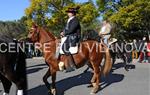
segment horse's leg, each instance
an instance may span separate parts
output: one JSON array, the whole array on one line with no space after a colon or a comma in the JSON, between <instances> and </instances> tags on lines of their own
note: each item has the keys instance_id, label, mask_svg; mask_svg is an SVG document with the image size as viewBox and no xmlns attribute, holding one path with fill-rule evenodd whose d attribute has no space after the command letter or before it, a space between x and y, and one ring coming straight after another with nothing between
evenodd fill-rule
<instances>
[{"instance_id":1,"label":"horse's leg","mask_svg":"<svg viewBox=\"0 0 150 95\"><path fill-rule=\"evenodd\" d=\"M110 53L112 60L112 65L114 65L116 60L116 52L114 52L111 50L110 49Z\"/></svg>"},{"instance_id":2,"label":"horse's leg","mask_svg":"<svg viewBox=\"0 0 150 95\"><path fill-rule=\"evenodd\" d=\"M51 87L51 91L52 95L56 95L56 87L55 83L56 79L56 70L52 68L50 69L52 82Z\"/></svg>"},{"instance_id":3,"label":"horse's leg","mask_svg":"<svg viewBox=\"0 0 150 95\"><path fill-rule=\"evenodd\" d=\"M112 65L114 65L116 60L116 54L115 52L112 56Z\"/></svg>"},{"instance_id":4,"label":"horse's leg","mask_svg":"<svg viewBox=\"0 0 150 95\"><path fill-rule=\"evenodd\" d=\"M91 84L86 87L93 87L94 86L96 81L96 76L94 72L94 76L93 74L91 81Z\"/></svg>"},{"instance_id":5,"label":"horse's leg","mask_svg":"<svg viewBox=\"0 0 150 95\"><path fill-rule=\"evenodd\" d=\"M26 69L26 65L25 54L20 52L19 55L18 59L16 63L18 63L16 65L16 69L13 74L12 80L16 85L18 89L17 90L17 95L27 95L27 82Z\"/></svg>"},{"instance_id":6,"label":"horse's leg","mask_svg":"<svg viewBox=\"0 0 150 95\"><path fill-rule=\"evenodd\" d=\"M91 80L90 79L90 84L87 86L88 88L93 87L92 83L93 83L96 81L94 73ZM84 73L86 73L88 69L92 69L93 71L93 69L92 65L89 61L87 65L88 67L87 66L86 70L84 70ZM93 73L93 72L92 71L92 73Z\"/></svg>"},{"instance_id":7,"label":"horse's leg","mask_svg":"<svg viewBox=\"0 0 150 95\"><path fill-rule=\"evenodd\" d=\"M52 94L55 95L56 95L56 88L55 84L56 78L56 71L58 71L59 70L58 61L57 59L52 56L54 55L48 55L50 56L46 61L48 64L50 69L49 70L51 77L52 81L51 88L49 88Z\"/></svg>"},{"instance_id":8,"label":"horse's leg","mask_svg":"<svg viewBox=\"0 0 150 95\"><path fill-rule=\"evenodd\" d=\"M97 93L98 89L99 91L99 86L100 78L99 80L100 76L100 67L99 69L100 65L99 67L99 62L91 62L92 65L94 70L94 74L92 78L91 82L93 86L93 88L91 92L91 94Z\"/></svg>"},{"instance_id":9,"label":"horse's leg","mask_svg":"<svg viewBox=\"0 0 150 95\"><path fill-rule=\"evenodd\" d=\"M91 63L89 61L87 64L88 67L84 70L84 73L86 73L90 68L93 69Z\"/></svg>"},{"instance_id":10,"label":"horse's leg","mask_svg":"<svg viewBox=\"0 0 150 95\"><path fill-rule=\"evenodd\" d=\"M0 79L4 88L4 92L3 95L8 95L12 84L10 81L1 74L0 75Z\"/></svg>"},{"instance_id":11,"label":"horse's leg","mask_svg":"<svg viewBox=\"0 0 150 95\"><path fill-rule=\"evenodd\" d=\"M95 72L91 80L92 85L94 82L95 84L96 78L96 77Z\"/></svg>"},{"instance_id":12,"label":"horse's leg","mask_svg":"<svg viewBox=\"0 0 150 95\"><path fill-rule=\"evenodd\" d=\"M111 53L112 65L112 71L111 69L112 73L114 69L115 70L116 69L114 65L115 65L116 60L117 56L117 53Z\"/></svg>"},{"instance_id":13,"label":"horse's leg","mask_svg":"<svg viewBox=\"0 0 150 95\"><path fill-rule=\"evenodd\" d=\"M22 77L19 76L21 75L16 74L12 69L11 67L7 66L8 67L6 71L4 72L6 73L5 77L10 81L11 81L16 84L16 85L18 89L17 95L22 95L24 94L22 93L27 94L23 92L24 89L23 84L25 84L24 78Z\"/></svg>"},{"instance_id":14,"label":"horse's leg","mask_svg":"<svg viewBox=\"0 0 150 95\"><path fill-rule=\"evenodd\" d=\"M45 84L48 90L50 87L50 85L48 81L47 80L50 76L51 75L50 72L50 68L49 68L45 75L43 77L43 81Z\"/></svg>"},{"instance_id":15,"label":"horse's leg","mask_svg":"<svg viewBox=\"0 0 150 95\"><path fill-rule=\"evenodd\" d=\"M127 64L127 57L124 53L122 56L122 60L123 59L125 66L124 64L124 69L127 71L129 71Z\"/></svg>"},{"instance_id":16,"label":"horse's leg","mask_svg":"<svg viewBox=\"0 0 150 95\"><path fill-rule=\"evenodd\" d=\"M93 88L91 92L91 94L97 93L97 92L99 89L100 77L100 70L98 66L97 69L96 67L94 71L95 75L95 80L96 80L93 84Z\"/></svg>"}]
</instances>

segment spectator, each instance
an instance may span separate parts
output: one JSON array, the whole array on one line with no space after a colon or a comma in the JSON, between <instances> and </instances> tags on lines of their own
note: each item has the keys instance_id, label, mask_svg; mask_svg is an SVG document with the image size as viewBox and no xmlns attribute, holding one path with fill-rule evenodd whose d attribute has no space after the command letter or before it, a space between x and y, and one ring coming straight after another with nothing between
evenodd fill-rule
<instances>
[{"instance_id":1,"label":"spectator","mask_svg":"<svg viewBox=\"0 0 150 95\"><path fill-rule=\"evenodd\" d=\"M132 43L128 43L127 47L126 45L127 55L126 53L127 57L127 62L130 63L132 62L132 50L131 52L132 48Z\"/></svg>"},{"instance_id":2,"label":"spectator","mask_svg":"<svg viewBox=\"0 0 150 95\"><path fill-rule=\"evenodd\" d=\"M146 37L143 37L143 40L140 41L139 49L140 51L140 56L139 54L138 62L142 63L144 61L145 57L145 49L144 51L145 46L144 48L146 41Z\"/></svg>"},{"instance_id":3,"label":"spectator","mask_svg":"<svg viewBox=\"0 0 150 95\"><path fill-rule=\"evenodd\" d=\"M144 55L143 62L146 63L147 61L147 42L146 40L144 47L145 45L144 49L145 47L144 51Z\"/></svg>"},{"instance_id":4,"label":"spectator","mask_svg":"<svg viewBox=\"0 0 150 95\"><path fill-rule=\"evenodd\" d=\"M138 58L137 45L137 40L135 38L133 41L133 48L132 55L132 59L135 59L133 58L137 59Z\"/></svg>"},{"instance_id":5,"label":"spectator","mask_svg":"<svg viewBox=\"0 0 150 95\"><path fill-rule=\"evenodd\" d=\"M148 63L150 63L150 34L147 41L147 55Z\"/></svg>"},{"instance_id":6,"label":"spectator","mask_svg":"<svg viewBox=\"0 0 150 95\"><path fill-rule=\"evenodd\" d=\"M101 31L100 29L99 36L101 36L103 39L104 43L108 46L108 41L111 35L110 34L112 27L109 22L110 21L105 20L104 22L103 20Z\"/></svg>"}]
</instances>

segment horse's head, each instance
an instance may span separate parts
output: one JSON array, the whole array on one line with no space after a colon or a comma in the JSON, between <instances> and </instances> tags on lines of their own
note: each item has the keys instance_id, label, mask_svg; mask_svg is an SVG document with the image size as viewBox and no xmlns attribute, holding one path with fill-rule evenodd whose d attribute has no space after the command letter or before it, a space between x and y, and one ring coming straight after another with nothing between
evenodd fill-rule
<instances>
[{"instance_id":1,"label":"horse's head","mask_svg":"<svg viewBox=\"0 0 150 95\"><path fill-rule=\"evenodd\" d=\"M40 33L38 26L36 24L32 24L32 26L30 30L29 31L28 38L33 42L38 42L39 40L39 31Z\"/></svg>"}]
</instances>

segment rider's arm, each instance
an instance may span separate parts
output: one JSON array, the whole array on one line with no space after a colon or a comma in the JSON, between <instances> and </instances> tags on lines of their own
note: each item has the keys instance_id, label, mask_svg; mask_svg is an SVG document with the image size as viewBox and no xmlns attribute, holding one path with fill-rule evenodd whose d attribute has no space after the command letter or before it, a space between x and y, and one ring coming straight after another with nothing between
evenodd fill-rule
<instances>
[{"instance_id":1,"label":"rider's arm","mask_svg":"<svg viewBox=\"0 0 150 95\"><path fill-rule=\"evenodd\" d=\"M147 52L150 52L150 44L147 44Z\"/></svg>"}]
</instances>

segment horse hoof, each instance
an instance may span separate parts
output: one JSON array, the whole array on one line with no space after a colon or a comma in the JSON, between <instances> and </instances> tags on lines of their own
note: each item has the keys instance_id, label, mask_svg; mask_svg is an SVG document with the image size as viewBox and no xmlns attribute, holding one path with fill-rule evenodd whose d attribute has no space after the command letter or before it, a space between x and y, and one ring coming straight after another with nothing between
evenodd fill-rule
<instances>
[{"instance_id":1,"label":"horse hoof","mask_svg":"<svg viewBox=\"0 0 150 95\"><path fill-rule=\"evenodd\" d=\"M9 94L4 92L3 95L9 95Z\"/></svg>"},{"instance_id":2,"label":"horse hoof","mask_svg":"<svg viewBox=\"0 0 150 95\"><path fill-rule=\"evenodd\" d=\"M128 67L125 67L125 70L128 71L129 71Z\"/></svg>"},{"instance_id":3,"label":"horse hoof","mask_svg":"<svg viewBox=\"0 0 150 95\"><path fill-rule=\"evenodd\" d=\"M56 95L56 89L51 89L51 91L52 95Z\"/></svg>"},{"instance_id":4,"label":"horse hoof","mask_svg":"<svg viewBox=\"0 0 150 95\"><path fill-rule=\"evenodd\" d=\"M92 83L93 87L96 87L96 83Z\"/></svg>"},{"instance_id":5,"label":"horse hoof","mask_svg":"<svg viewBox=\"0 0 150 95\"><path fill-rule=\"evenodd\" d=\"M91 95L95 95L97 93L92 90L90 93Z\"/></svg>"},{"instance_id":6,"label":"horse hoof","mask_svg":"<svg viewBox=\"0 0 150 95\"><path fill-rule=\"evenodd\" d=\"M92 90L90 94L96 94L98 92L99 88L99 86L94 86L94 88Z\"/></svg>"},{"instance_id":7,"label":"horse hoof","mask_svg":"<svg viewBox=\"0 0 150 95\"><path fill-rule=\"evenodd\" d=\"M48 93L48 95L52 95L51 90L49 90Z\"/></svg>"},{"instance_id":8,"label":"horse hoof","mask_svg":"<svg viewBox=\"0 0 150 95\"><path fill-rule=\"evenodd\" d=\"M124 69L127 71L129 71L129 69Z\"/></svg>"},{"instance_id":9,"label":"horse hoof","mask_svg":"<svg viewBox=\"0 0 150 95\"><path fill-rule=\"evenodd\" d=\"M89 94L93 95L97 94L92 92Z\"/></svg>"}]
</instances>

